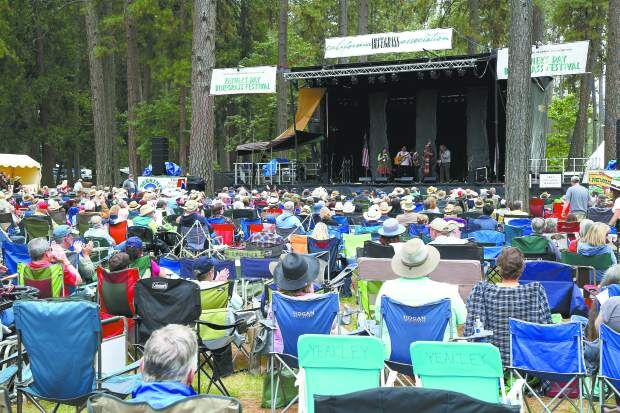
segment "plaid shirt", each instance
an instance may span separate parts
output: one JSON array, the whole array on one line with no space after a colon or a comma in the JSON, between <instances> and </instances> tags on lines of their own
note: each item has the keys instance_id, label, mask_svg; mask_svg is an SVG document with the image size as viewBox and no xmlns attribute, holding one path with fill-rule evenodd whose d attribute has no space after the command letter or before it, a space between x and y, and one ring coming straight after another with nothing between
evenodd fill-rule
<instances>
[{"instance_id":1,"label":"plaid shirt","mask_svg":"<svg viewBox=\"0 0 620 413\"><path fill-rule=\"evenodd\" d=\"M489 342L499 348L504 366L508 366L510 362L510 337L508 325L508 319L512 317L524 321L545 324L551 324L551 316L547 298L544 288L539 283L534 282L512 288L498 286L485 282L479 282L474 286L467 300L467 316L464 335L473 335L475 322L479 318L483 324L485 329L493 331L493 336L489 338Z\"/></svg>"},{"instance_id":2,"label":"plaid shirt","mask_svg":"<svg viewBox=\"0 0 620 413\"><path fill-rule=\"evenodd\" d=\"M268 231L262 231L255 233L251 234L247 242L251 245L262 248L270 247L285 244L285 239L274 232Z\"/></svg>"}]
</instances>

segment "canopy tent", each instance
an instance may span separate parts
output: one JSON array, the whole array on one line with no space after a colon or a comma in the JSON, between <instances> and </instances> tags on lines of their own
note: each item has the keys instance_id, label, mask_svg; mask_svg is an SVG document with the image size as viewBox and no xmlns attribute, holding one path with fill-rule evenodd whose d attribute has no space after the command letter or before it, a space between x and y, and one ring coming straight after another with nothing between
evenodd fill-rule
<instances>
[{"instance_id":1,"label":"canopy tent","mask_svg":"<svg viewBox=\"0 0 620 413\"><path fill-rule=\"evenodd\" d=\"M0 172L2 172L10 178L18 176L20 177L20 182L25 185L32 185L38 188L40 186L41 176L41 165L36 161L27 155L13 154L0 154Z\"/></svg>"},{"instance_id":2,"label":"canopy tent","mask_svg":"<svg viewBox=\"0 0 620 413\"><path fill-rule=\"evenodd\" d=\"M298 145L316 142L322 138L321 134L303 132L320 103L325 93L325 88L301 88L298 95L297 108L294 125L292 125L272 141L247 143L238 145L236 150L239 155L247 154L252 152L269 150L280 151L294 148L296 143Z\"/></svg>"}]
</instances>

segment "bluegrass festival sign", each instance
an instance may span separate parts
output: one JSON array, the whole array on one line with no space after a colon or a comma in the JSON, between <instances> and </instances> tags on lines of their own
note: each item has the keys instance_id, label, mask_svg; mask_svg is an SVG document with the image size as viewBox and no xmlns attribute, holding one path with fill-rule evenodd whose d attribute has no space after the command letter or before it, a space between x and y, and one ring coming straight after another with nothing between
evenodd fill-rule
<instances>
[{"instance_id":1,"label":"bluegrass festival sign","mask_svg":"<svg viewBox=\"0 0 620 413\"><path fill-rule=\"evenodd\" d=\"M214 69L212 75L210 93L212 95L245 94L276 93L276 66L259 66L259 67L239 68Z\"/></svg>"},{"instance_id":2,"label":"bluegrass festival sign","mask_svg":"<svg viewBox=\"0 0 620 413\"><path fill-rule=\"evenodd\" d=\"M325 41L325 58L336 58L379 54L386 53L413 52L428 50L444 50L452 48L452 28L446 29L437 29L401 32L382 33L354 36L327 38Z\"/></svg>"},{"instance_id":3,"label":"bluegrass festival sign","mask_svg":"<svg viewBox=\"0 0 620 413\"><path fill-rule=\"evenodd\" d=\"M589 42L589 40L569 43L544 45L540 46L532 46L531 69L531 77L557 76L564 75L585 73ZM498 49L497 62L497 79L507 79L508 75L508 48Z\"/></svg>"}]
</instances>

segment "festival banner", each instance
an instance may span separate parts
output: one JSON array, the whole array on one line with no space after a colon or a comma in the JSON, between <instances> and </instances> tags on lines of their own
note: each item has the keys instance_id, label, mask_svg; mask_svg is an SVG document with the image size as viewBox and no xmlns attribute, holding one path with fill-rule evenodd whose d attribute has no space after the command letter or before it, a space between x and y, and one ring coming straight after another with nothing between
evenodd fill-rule
<instances>
[{"instance_id":1,"label":"festival banner","mask_svg":"<svg viewBox=\"0 0 620 413\"><path fill-rule=\"evenodd\" d=\"M177 189L185 189L187 184L187 177L169 176L138 176L138 190L152 190Z\"/></svg>"},{"instance_id":2,"label":"festival banner","mask_svg":"<svg viewBox=\"0 0 620 413\"><path fill-rule=\"evenodd\" d=\"M531 77L535 77L554 76L585 73L589 42L589 40L569 43L544 45L540 46L532 46L531 65ZM508 48L498 49L497 62L497 79L507 79L508 75Z\"/></svg>"},{"instance_id":3,"label":"festival banner","mask_svg":"<svg viewBox=\"0 0 620 413\"><path fill-rule=\"evenodd\" d=\"M587 182L590 193L597 192L604 192L608 190L611 183L614 180L620 179L620 170L591 170L587 172Z\"/></svg>"},{"instance_id":4,"label":"festival banner","mask_svg":"<svg viewBox=\"0 0 620 413\"><path fill-rule=\"evenodd\" d=\"M394 32L342 37L326 38L325 43L325 58L334 58L380 54L385 53L414 52L426 50L444 50L452 48L452 28L446 29L436 29L402 32Z\"/></svg>"},{"instance_id":5,"label":"festival banner","mask_svg":"<svg viewBox=\"0 0 620 413\"><path fill-rule=\"evenodd\" d=\"M236 68L214 69L212 74L210 94L215 95L240 94L252 94L275 93L276 89L276 66L258 66L260 67Z\"/></svg>"}]
</instances>

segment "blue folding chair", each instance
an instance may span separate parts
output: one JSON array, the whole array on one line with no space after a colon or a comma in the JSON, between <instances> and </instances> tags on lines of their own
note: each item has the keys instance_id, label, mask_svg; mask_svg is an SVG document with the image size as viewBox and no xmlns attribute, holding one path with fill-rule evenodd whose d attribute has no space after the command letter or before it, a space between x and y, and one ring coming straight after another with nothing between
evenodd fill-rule
<instances>
[{"instance_id":1,"label":"blue folding chair","mask_svg":"<svg viewBox=\"0 0 620 413\"><path fill-rule=\"evenodd\" d=\"M224 269L228 269L229 273L229 280L234 280L237 278L236 269L236 265L234 260L223 260L212 258L215 274Z\"/></svg>"},{"instance_id":2,"label":"blue folding chair","mask_svg":"<svg viewBox=\"0 0 620 413\"><path fill-rule=\"evenodd\" d=\"M413 369L410 352L411 343L419 341L444 341L451 317L451 300L447 298L419 306L410 306L382 295L381 300L381 321L382 325L381 332L382 339L389 349L389 356L386 362L391 378L387 381L393 383L393 379L396 379L396 372L413 377ZM389 340L383 335L389 334Z\"/></svg>"},{"instance_id":3,"label":"blue folding chair","mask_svg":"<svg viewBox=\"0 0 620 413\"><path fill-rule=\"evenodd\" d=\"M495 246L503 246L505 243L505 234L501 232L492 230L479 230L468 233L468 238L472 238L475 242L488 245L492 244Z\"/></svg>"},{"instance_id":4,"label":"blue folding chair","mask_svg":"<svg viewBox=\"0 0 620 413\"><path fill-rule=\"evenodd\" d=\"M426 243L431 242L430 232L429 228L424 224L417 224L413 223L415 224L410 224L408 229L409 231L409 235L411 238L416 237L420 238Z\"/></svg>"},{"instance_id":5,"label":"blue folding chair","mask_svg":"<svg viewBox=\"0 0 620 413\"><path fill-rule=\"evenodd\" d=\"M15 322L18 335L18 358L17 411L22 412L24 396L34 404L40 411L46 412L37 400L44 400L57 404L55 411L61 404L73 406L77 408L83 407L89 397L103 387L117 395L128 395L138 383L139 376L116 376L125 372L137 369L138 363L129 366L123 371L107 377L102 376L101 365L101 325L122 319L122 317L112 317L100 323L99 316L99 306L94 302L78 300L19 300L14 304ZM23 381L24 361L23 346L27 353L33 380L29 383ZM96 374L94 365L96 354L98 367Z\"/></svg>"},{"instance_id":6,"label":"blue folding chair","mask_svg":"<svg viewBox=\"0 0 620 413\"><path fill-rule=\"evenodd\" d=\"M526 381L524 385L524 394L530 393L546 412L553 412L566 400L579 412L583 411L584 388L587 401L592 405L591 395L587 390L584 381L587 374L583 355L582 330L582 324L578 322L572 322L546 325L527 322L511 318L509 322L510 338L510 364L509 369L511 373ZM527 380L529 376L538 377L543 380L565 383L555 397L545 403ZM568 396L570 392L566 390L577 382L579 394L579 405L575 404ZM524 402L530 411L526 397Z\"/></svg>"},{"instance_id":7,"label":"blue folding chair","mask_svg":"<svg viewBox=\"0 0 620 413\"><path fill-rule=\"evenodd\" d=\"M4 241L2 244L2 255L5 265L8 269L8 274L13 274L17 273L17 263L28 263L31 261L30 257L28 253L27 244L18 244L8 241Z\"/></svg>"},{"instance_id":8,"label":"blue folding chair","mask_svg":"<svg viewBox=\"0 0 620 413\"><path fill-rule=\"evenodd\" d=\"M211 225L216 224L222 224L226 223L226 221L225 217L221 216L217 217L211 217L207 218L207 222Z\"/></svg>"},{"instance_id":9,"label":"blue folding chair","mask_svg":"<svg viewBox=\"0 0 620 413\"><path fill-rule=\"evenodd\" d=\"M341 241L337 238L332 238L323 241L308 237L308 252L312 254L327 253L328 257L326 261L328 266L328 274L330 277L332 273L337 271L337 265L339 253L340 243Z\"/></svg>"},{"instance_id":10,"label":"blue folding chair","mask_svg":"<svg viewBox=\"0 0 620 413\"><path fill-rule=\"evenodd\" d=\"M159 258L159 262L158 265L163 268L165 268L169 270L175 274L180 275L181 271L181 264L179 259L175 257L171 256L163 256Z\"/></svg>"},{"instance_id":11,"label":"blue folding chair","mask_svg":"<svg viewBox=\"0 0 620 413\"><path fill-rule=\"evenodd\" d=\"M531 219L525 218L513 218L508 223L504 225L505 241L506 245L511 245L512 239L516 237L526 236L532 234L531 225Z\"/></svg>"},{"instance_id":12,"label":"blue folding chair","mask_svg":"<svg viewBox=\"0 0 620 413\"><path fill-rule=\"evenodd\" d=\"M607 398L607 394L615 395L617 400L620 399L620 357L617 356L620 354L620 333L616 332L606 325L601 323L599 336L600 340L600 360L598 376L600 382L599 401L602 412L603 405ZM607 386L609 389L609 394L606 390Z\"/></svg>"},{"instance_id":13,"label":"blue folding chair","mask_svg":"<svg viewBox=\"0 0 620 413\"><path fill-rule=\"evenodd\" d=\"M249 284L260 282L265 283L272 279L272 275L269 268L269 264L277 259L267 258L240 258L241 295L244 303L246 303L248 299Z\"/></svg>"},{"instance_id":14,"label":"blue folding chair","mask_svg":"<svg viewBox=\"0 0 620 413\"><path fill-rule=\"evenodd\" d=\"M271 410L275 412L280 373L283 367L296 376L293 369L298 367L298 338L305 334L330 334L339 310L338 294L334 292L326 293L310 299L298 299L286 296L278 292L274 292L272 296L272 310L275 321L280 331L283 344L283 352L271 351L270 356L271 382ZM297 400L296 396L282 411L286 411ZM278 365L278 380L276 380L276 361Z\"/></svg>"},{"instance_id":15,"label":"blue folding chair","mask_svg":"<svg viewBox=\"0 0 620 413\"><path fill-rule=\"evenodd\" d=\"M249 229L251 224L261 224L261 219L255 219L241 218L239 224L244 235L243 234L243 238L246 242L248 240L251 234Z\"/></svg>"},{"instance_id":16,"label":"blue folding chair","mask_svg":"<svg viewBox=\"0 0 620 413\"><path fill-rule=\"evenodd\" d=\"M526 261L523 272L519 279L519 284L527 284L533 282L538 282L542 285L546 292L551 313L559 313L566 317L573 315L578 315L587 316L588 308L585 302L582 291L574 282L574 268L569 265L551 261L537 260L535 261Z\"/></svg>"}]
</instances>

